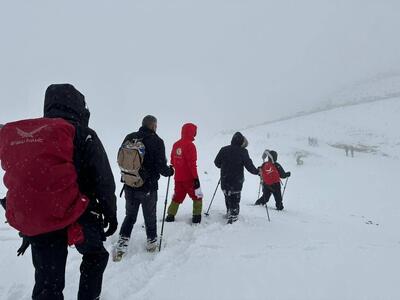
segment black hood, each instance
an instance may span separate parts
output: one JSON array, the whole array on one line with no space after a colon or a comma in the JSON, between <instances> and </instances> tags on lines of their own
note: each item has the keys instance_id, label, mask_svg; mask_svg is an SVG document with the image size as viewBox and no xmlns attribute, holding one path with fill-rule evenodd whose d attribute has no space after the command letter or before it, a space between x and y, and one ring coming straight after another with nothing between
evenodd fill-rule
<instances>
[{"instance_id":1,"label":"black hood","mask_svg":"<svg viewBox=\"0 0 400 300\"><path fill-rule=\"evenodd\" d=\"M73 123L77 123L86 126L88 126L90 116L90 112L86 107L85 97L71 84L53 84L48 87L46 91L45 97L44 108L44 117L51 118L62 118Z\"/></svg>"},{"instance_id":2,"label":"black hood","mask_svg":"<svg viewBox=\"0 0 400 300\"><path fill-rule=\"evenodd\" d=\"M233 145L241 147L246 148L248 144L247 140L240 132L236 132L233 136L231 141L231 145Z\"/></svg>"},{"instance_id":3,"label":"black hood","mask_svg":"<svg viewBox=\"0 0 400 300\"><path fill-rule=\"evenodd\" d=\"M269 152L272 157L274 163L277 162L278 155L276 151L272 150L270 151Z\"/></svg>"}]
</instances>

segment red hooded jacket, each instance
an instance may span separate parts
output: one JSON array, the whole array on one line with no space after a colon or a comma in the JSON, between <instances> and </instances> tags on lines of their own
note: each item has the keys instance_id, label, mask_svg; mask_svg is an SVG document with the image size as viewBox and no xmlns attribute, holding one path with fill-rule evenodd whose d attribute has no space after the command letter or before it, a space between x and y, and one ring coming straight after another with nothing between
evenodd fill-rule
<instances>
[{"instance_id":1,"label":"red hooded jacket","mask_svg":"<svg viewBox=\"0 0 400 300\"><path fill-rule=\"evenodd\" d=\"M174 144L171 154L171 163L175 170L175 181L192 181L198 178L197 165L197 151L195 146L193 142L197 133L197 126L191 123L187 123L182 128L182 138Z\"/></svg>"}]
</instances>

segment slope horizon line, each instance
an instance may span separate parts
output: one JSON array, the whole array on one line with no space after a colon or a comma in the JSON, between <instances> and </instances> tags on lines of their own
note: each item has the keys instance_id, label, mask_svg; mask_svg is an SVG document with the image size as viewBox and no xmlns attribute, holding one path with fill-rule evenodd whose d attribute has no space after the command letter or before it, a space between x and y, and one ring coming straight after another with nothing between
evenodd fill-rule
<instances>
[{"instance_id":1,"label":"slope horizon line","mask_svg":"<svg viewBox=\"0 0 400 300\"><path fill-rule=\"evenodd\" d=\"M362 105L370 103L384 101L396 98L400 98L400 92L396 92L394 93L389 93L383 96L375 96L365 97L359 100L356 100L348 103L342 104L332 104L322 108L317 108L306 111L301 111L291 115L282 117L268 121L260 123L250 125L237 129L233 129L220 131L220 134L224 135L231 134L238 131L244 131L256 128L263 126L281 122L291 120L302 117L308 116L319 113L330 111L335 109L353 106Z\"/></svg>"}]
</instances>

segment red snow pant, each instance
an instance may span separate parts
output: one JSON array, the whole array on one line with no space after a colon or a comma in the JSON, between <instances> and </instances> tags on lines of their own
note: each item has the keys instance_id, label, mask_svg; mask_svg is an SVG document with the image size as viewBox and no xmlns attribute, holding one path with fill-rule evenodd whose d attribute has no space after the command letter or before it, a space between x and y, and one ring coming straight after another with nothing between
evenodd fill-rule
<instances>
[{"instance_id":1,"label":"red snow pant","mask_svg":"<svg viewBox=\"0 0 400 300\"><path fill-rule=\"evenodd\" d=\"M175 182L175 186L174 195L172 201L177 203L179 204L183 203L183 202L187 195L194 201L198 201L202 200L202 198L198 198L195 194L194 184L193 180L189 181L177 181Z\"/></svg>"}]
</instances>

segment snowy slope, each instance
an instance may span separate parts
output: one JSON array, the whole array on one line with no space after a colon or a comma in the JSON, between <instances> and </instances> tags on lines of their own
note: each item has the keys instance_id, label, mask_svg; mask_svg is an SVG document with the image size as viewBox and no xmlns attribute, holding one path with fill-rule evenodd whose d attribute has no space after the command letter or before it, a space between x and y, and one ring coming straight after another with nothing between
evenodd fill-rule
<instances>
[{"instance_id":1,"label":"snowy slope","mask_svg":"<svg viewBox=\"0 0 400 300\"><path fill-rule=\"evenodd\" d=\"M165 247L161 253L149 254L144 249L145 236L141 215L134 232L130 250L124 262L109 264L105 276L103 299L144 299L165 300L189 299L193 300L234 299L300 299L400 299L400 288L398 284L400 240L398 229L400 206L396 187L400 161L400 136L399 130L400 98L341 108L262 126L243 131L249 140L249 151L256 164L261 164L261 154L265 147L279 151L279 160L286 169L292 172L284 199L285 212L270 210L271 222L267 221L265 208L249 206L257 198L258 178L247 173L242 198L240 221L228 227L223 217L225 211L222 193L218 192L209 217L198 227L190 226L191 202L188 198L178 213L176 224L167 224L165 231ZM14 255L19 243L16 232L4 224L4 215L0 216L0 299L28 299L34 279L29 253L20 259ZM211 163L220 146L230 143L230 135L218 135L206 145L199 145L201 177L206 198L205 203L206 209L218 179L218 173ZM80 256L71 248L67 270L66 299L74 299L78 284ZM336 144L375 146L373 154L356 152L354 158L345 156L344 150L330 146ZM158 206L160 219L164 200L166 180L162 179ZM296 166L296 153L303 153L304 166ZM308 137L318 138L319 147L313 147L308 145ZM123 201L119 201L119 216L123 217ZM106 243L109 250L116 236Z\"/></svg>"},{"instance_id":2,"label":"snowy slope","mask_svg":"<svg viewBox=\"0 0 400 300\"><path fill-rule=\"evenodd\" d=\"M274 111L270 112L267 108L265 113L267 120L260 124L255 124L247 126L245 129L249 129L271 124L278 122L290 120L305 116L321 113L339 108L375 102L380 102L384 100L396 98L400 97L400 73L393 72L378 74L371 78L365 79L347 86L345 86L335 92L324 100L320 101L318 105L313 104L311 108L292 114L276 118ZM232 133L232 130L226 130L225 133Z\"/></svg>"}]
</instances>

